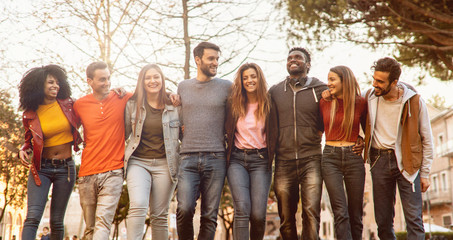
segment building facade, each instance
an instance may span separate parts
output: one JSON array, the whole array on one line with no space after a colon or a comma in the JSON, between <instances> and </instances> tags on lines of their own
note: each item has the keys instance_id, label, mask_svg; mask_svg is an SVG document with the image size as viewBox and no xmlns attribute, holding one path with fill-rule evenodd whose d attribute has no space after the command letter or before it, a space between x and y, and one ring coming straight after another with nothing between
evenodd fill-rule
<instances>
[{"instance_id":1,"label":"building facade","mask_svg":"<svg viewBox=\"0 0 453 240\"><path fill-rule=\"evenodd\" d=\"M442 226L451 229L453 216L452 217L453 207L452 201L453 199L452 183L453 170L452 172L453 160L453 108L450 108L433 116L431 119L431 123L434 143L434 159L430 174L430 179L431 185L428 191L423 195L424 205L424 222Z\"/></svg>"},{"instance_id":2,"label":"building facade","mask_svg":"<svg viewBox=\"0 0 453 240\"><path fill-rule=\"evenodd\" d=\"M20 240L21 238L21 234L26 212L25 207L21 208L14 208L8 205L5 208L3 219L0 222L0 240L13 240L11 239ZM2 208L5 204L5 200L3 196L4 195L0 195L0 212L4 210ZM3 192L5 186L4 182L0 181L0 192ZM24 205L27 203L25 201Z\"/></svg>"}]
</instances>

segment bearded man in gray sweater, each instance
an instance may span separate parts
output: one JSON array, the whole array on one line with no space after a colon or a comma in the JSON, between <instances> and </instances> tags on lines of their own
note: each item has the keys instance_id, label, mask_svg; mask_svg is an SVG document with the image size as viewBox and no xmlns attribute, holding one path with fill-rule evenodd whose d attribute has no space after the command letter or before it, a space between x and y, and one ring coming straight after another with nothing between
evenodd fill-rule
<instances>
[{"instance_id":1,"label":"bearded man in gray sweater","mask_svg":"<svg viewBox=\"0 0 453 240\"><path fill-rule=\"evenodd\" d=\"M197 199L201 196L201 209L200 230L197 239L214 239L217 223L217 214L226 172L224 137L225 106L231 91L232 82L214 77L217 72L220 49L217 45L207 42L203 42L194 48L193 52L197 68L197 78L183 80L178 86L178 93L181 97L182 107L182 121L184 125L184 131L180 153L180 167L178 176L177 197L178 202L177 211L177 228L179 239L194 239L193 218Z\"/></svg>"}]
</instances>

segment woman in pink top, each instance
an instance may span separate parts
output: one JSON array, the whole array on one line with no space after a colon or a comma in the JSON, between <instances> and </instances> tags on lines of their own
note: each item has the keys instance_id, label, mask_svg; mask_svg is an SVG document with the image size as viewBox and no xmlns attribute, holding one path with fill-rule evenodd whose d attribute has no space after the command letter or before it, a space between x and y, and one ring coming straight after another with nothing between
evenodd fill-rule
<instances>
[{"instance_id":1,"label":"woman in pink top","mask_svg":"<svg viewBox=\"0 0 453 240\"><path fill-rule=\"evenodd\" d=\"M231 95L227 105L225 129L227 136L227 152L226 156L228 165L227 176L234 202L234 218L233 235L234 239L259 239L263 239L266 219L266 209L272 174L272 164L278 132L276 115L270 113L276 110L272 105L271 99L267 92L267 85L262 70L256 63L246 63L240 67L235 77Z\"/></svg>"},{"instance_id":2,"label":"woman in pink top","mask_svg":"<svg viewBox=\"0 0 453 240\"><path fill-rule=\"evenodd\" d=\"M364 130L367 113L367 104L364 98L360 97L360 90L358 84L354 75L348 67L342 66L337 66L330 69L328 76L328 84L330 94L332 97L332 101L321 99L320 104L320 113L322 117L324 125L326 137L326 144L323 153L321 168L322 175L329 195L330 201L334 215L334 222L336 239L352 239L357 240L362 239L362 231L363 199L365 176L365 170L363 160L361 156L356 154L352 149L358 138L361 123ZM346 195L344 187L346 187Z\"/></svg>"}]
</instances>

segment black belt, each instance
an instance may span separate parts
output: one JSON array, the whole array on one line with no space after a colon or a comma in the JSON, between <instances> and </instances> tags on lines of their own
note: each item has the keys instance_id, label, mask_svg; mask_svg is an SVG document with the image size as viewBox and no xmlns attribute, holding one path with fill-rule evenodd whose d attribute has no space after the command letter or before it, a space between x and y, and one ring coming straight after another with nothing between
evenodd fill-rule
<instances>
[{"instance_id":1,"label":"black belt","mask_svg":"<svg viewBox=\"0 0 453 240\"><path fill-rule=\"evenodd\" d=\"M373 154L380 154L378 155L385 153L389 153L393 154L394 153L394 149L381 149L373 148L372 146L370 153Z\"/></svg>"},{"instance_id":2,"label":"black belt","mask_svg":"<svg viewBox=\"0 0 453 240\"><path fill-rule=\"evenodd\" d=\"M41 160L41 165L50 164L54 166L65 165L69 162L72 161L72 157L70 157L65 159L61 159L51 158L53 159L43 158Z\"/></svg>"},{"instance_id":3,"label":"black belt","mask_svg":"<svg viewBox=\"0 0 453 240\"><path fill-rule=\"evenodd\" d=\"M240 149L236 147L235 147L232 149L236 152L241 152L247 154L247 155L257 153L263 153L267 151L267 148L257 149Z\"/></svg>"}]
</instances>

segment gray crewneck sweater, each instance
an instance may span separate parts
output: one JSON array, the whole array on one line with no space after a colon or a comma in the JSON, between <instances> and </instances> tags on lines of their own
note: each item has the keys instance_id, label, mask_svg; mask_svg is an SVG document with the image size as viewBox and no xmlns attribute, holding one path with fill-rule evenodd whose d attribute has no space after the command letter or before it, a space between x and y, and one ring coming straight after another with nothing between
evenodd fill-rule
<instances>
[{"instance_id":1,"label":"gray crewneck sweater","mask_svg":"<svg viewBox=\"0 0 453 240\"><path fill-rule=\"evenodd\" d=\"M182 120L184 127L184 131L180 153L203 152L222 152L225 150L224 143L224 132L225 110L226 103L231 91L231 81L215 78L206 82L197 81L195 78L182 81L178 86L178 93L181 97L182 105Z\"/></svg>"}]
</instances>

